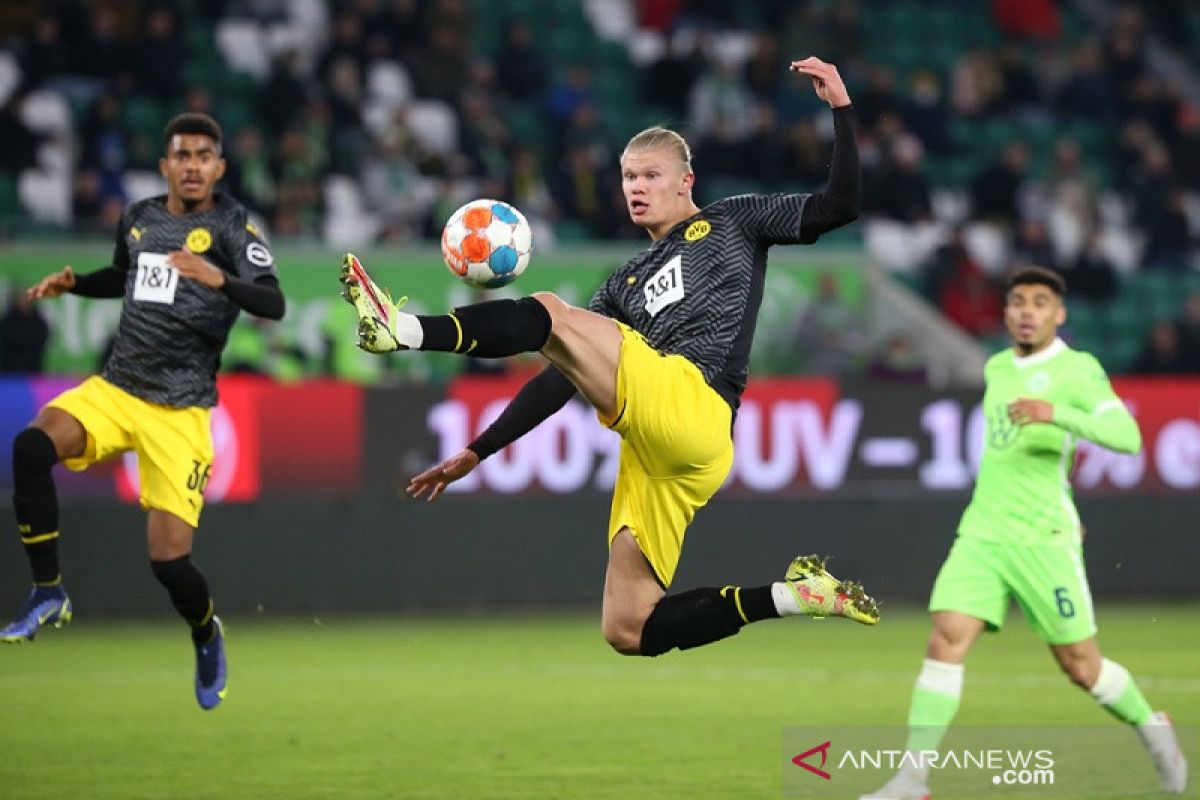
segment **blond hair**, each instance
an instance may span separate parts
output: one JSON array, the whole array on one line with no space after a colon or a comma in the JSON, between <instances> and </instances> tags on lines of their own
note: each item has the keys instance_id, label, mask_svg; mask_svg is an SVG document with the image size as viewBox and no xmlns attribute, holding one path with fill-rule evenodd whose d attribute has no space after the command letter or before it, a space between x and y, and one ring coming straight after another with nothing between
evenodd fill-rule
<instances>
[{"instance_id":1,"label":"blond hair","mask_svg":"<svg viewBox=\"0 0 1200 800\"><path fill-rule=\"evenodd\" d=\"M686 172L691 172L691 150L685 139L679 133L660 126L655 126L643 130L631 138L627 144L623 154L632 152L656 149L670 149L684 166Z\"/></svg>"}]
</instances>

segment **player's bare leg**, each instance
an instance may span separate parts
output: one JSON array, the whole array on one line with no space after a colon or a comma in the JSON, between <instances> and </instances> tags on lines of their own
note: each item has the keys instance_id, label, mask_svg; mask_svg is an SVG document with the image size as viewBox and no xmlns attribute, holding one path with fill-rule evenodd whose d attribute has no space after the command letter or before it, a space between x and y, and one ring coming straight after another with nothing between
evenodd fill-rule
<instances>
[{"instance_id":1,"label":"player's bare leg","mask_svg":"<svg viewBox=\"0 0 1200 800\"><path fill-rule=\"evenodd\" d=\"M26 600L11 623L0 630L0 643L19 643L32 641L41 628L48 625L58 628L70 622L74 613L71 602L63 586L58 557L59 524L57 495L51 468L62 459L83 455L87 439L86 431L75 417L58 408L47 407L41 410L31 425L16 436L13 441L14 503L21 542L30 561L33 585Z\"/></svg>"},{"instance_id":2,"label":"player's bare leg","mask_svg":"<svg viewBox=\"0 0 1200 800\"><path fill-rule=\"evenodd\" d=\"M205 711L216 707L226 696L227 676L223 630L220 619L214 615L214 606L205 575L190 561L195 528L186 521L167 511L151 508L148 513L147 540L152 569L156 578L168 592L173 606L190 627L196 655L196 665L194 685L197 702Z\"/></svg>"},{"instance_id":3,"label":"player's bare leg","mask_svg":"<svg viewBox=\"0 0 1200 800\"><path fill-rule=\"evenodd\" d=\"M550 335L540 352L551 362L574 384L593 407L606 419L612 419L618 411L616 393L617 372L622 344L622 332L613 320L595 313L568 305L551 292L537 292L533 296L549 313L551 321Z\"/></svg>"},{"instance_id":4,"label":"player's bare leg","mask_svg":"<svg viewBox=\"0 0 1200 800\"><path fill-rule=\"evenodd\" d=\"M1188 776L1188 763L1178 742L1170 716L1162 711L1155 712L1145 699L1128 671L1121 665L1103 657L1096 638L1092 637L1080 642L1049 646L1055 659L1073 683L1086 690L1113 715L1122 721L1134 726L1153 761L1164 791L1181 794L1186 788Z\"/></svg>"},{"instance_id":5,"label":"player's bare leg","mask_svg":"<svg viewBox=\"0 0 1200 800\"><path fill-rule=\"evenodd\" d=\"M653 571L629 529L624 527L614 539L610 551L605 581L602 609L602 632L605 639L617 652L627 655L636 655L640 653L642 631L646 621L665 592L656 579Z\"/></svg>"}]
</instances>

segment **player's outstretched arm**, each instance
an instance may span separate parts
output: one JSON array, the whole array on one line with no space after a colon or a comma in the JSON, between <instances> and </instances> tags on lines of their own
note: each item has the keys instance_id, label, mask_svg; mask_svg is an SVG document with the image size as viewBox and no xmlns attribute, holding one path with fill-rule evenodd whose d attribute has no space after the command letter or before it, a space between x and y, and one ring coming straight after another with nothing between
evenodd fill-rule
<instances>
[{"instance_id":1,"label":"player's outstretched arm","mask_svg":"<svg viewBox=\"0 0 1200 800\"><path fill-rule=\"evenodd\" d=\"M790 69L809 76L817 95L832 107L834 120L834 140L830 163L830 172L826 185L807 199L801 219L801 233L803 241L814 242L820 235L857 219L861 205L861 173L853 108L848 92L835 66L813 57L790 63Z\"/></svg>"},{"instance_id":2,"label":"player's outstretched arm","mask_svg":"<svg viewBox=\"0 0 1200 800\"><path fill-rule=\"evenodd\" d=\"M427 501L431 502L441 495L449 484L466 476L481 462L479 456L469 449L464 449L442 462L413 477L407 488L407 493L415 499L427 496Z\"/></svg>"},{"instance_id":3,"label":"player's outstretched arm","mask_svg":"<svg viewBox=\"0 0 1200 800\"><path fill-rule=\"evenodd\" d=\"M1113 451L1132 454L1140 451L1142 445L1140 431L1136 421L1120 399L1115 396L1098 404L1088 411L1063 404L1055 404L1039 399L1020 398L1009 405L1008 412L1010 418L1015 424L1024 425L1034 423L1053 424L1080 438L1085 439Z\"/></svg>"},{"instance_id":4,"label":"player's outstretched arm","mask_svg":"<svg viewBox=\"0 0 1200 800\"><path fill-rule=\"evenodd\" d=\"M463 450L450 458L412 478L407 491L414 498L425 496L431 501L441 494L448 484L467 475L483 460L521 437L563 407L576 394L576 388L555 366L549 365L539 374L527 382L491 425Z\"/></svg>"},{"instance_id":5,"label":"player's outstretched arm","mask_svg":"<svg viewBox=\"0 0 1200 800\"><path fill-rule=\"evenodd\" d=\"M117 298L123 296L125 284L125 272L115 266L109 266L86 274L76 274L71 266L67 265L60 271L45 277L39 283L27 290L27 298L32 301L57 297L67 293L94 298Z\"/></svg>"},{"instance_id":6,"label":"player's outstretched arm","mask_svg":"<svg viewBox=\"0 0 1200 800\"><path fill-rule=\"evenodd\" d=\"M836 109L851 105L851 101L844 83L835 65L827 63L816 57L812 56L805 59L791 62L789 69L810 76L815 93L832 108Z\"/></svg>"},{"instance_id":7,"label":"player's outstretched arm","mask_svg":"<svg viewBox=\"0 0 1200 800\"><path fill-rule=\"evenodd\" d=\"M253 282L236 279L191 250L181 249L169 253L169 263L178 270L181 277L191 279L209 288L223 292L241 308L257 316L275 320L281 319L285 311L285 301L276 279L272 276L263 276Z\"/></svg>"},{"instance_id":8,"label":"player's outstretched arm","mask_svg":"<svg viewBox=\"0 0 1200 800\"><path fill-rule=\"evenodd\" d=\"M74 289L77 281L72 267L68 264L60 271L44 277L36 284L28 289L26 293L27 299L33 301L57 297Z\"/></svg>"}]
</instances>

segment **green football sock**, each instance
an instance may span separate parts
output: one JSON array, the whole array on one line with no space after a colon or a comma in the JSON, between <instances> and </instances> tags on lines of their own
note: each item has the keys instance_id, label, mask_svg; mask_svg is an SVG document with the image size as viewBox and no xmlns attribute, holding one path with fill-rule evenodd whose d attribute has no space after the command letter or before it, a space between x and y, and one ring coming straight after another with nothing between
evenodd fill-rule
<instances>
[{"instance_id":1,"label":"green football sock","mask_svg":"<svg viewBox=\"0 0 1200 800\"><path fill-rule=\"evenodd\" d=\"M964 668L962 664L953 664L926 658L911 698L908 720L909 732L905 750L912 752L929 751L937 749L957 711L961 697ZM923 774L928 770L917 770Z\"/></svg>"},{"instance_id":2,"label":"green football sock","mask_svg":"<svg viewBox=\"0 0 1200 800\"><path fill-rule=\"evenodd\" d=\"M1126 668L1106 658L1101 660L1101 667L1095 684L1091 687L1090 692L1109 712L1122 721L1134 725L1142 725L1152 716L1153 711Z\"/></svg>"}]
</instances>

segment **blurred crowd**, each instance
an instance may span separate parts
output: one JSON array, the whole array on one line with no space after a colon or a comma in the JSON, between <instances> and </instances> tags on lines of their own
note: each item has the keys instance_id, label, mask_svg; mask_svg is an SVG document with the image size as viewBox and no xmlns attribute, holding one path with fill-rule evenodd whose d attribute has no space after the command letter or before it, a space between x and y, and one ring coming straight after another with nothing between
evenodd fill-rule
<instances>
[{"instance_id":1,"label":"blurred crowd","mask_svg":"<svg viewBox=\"0 0 1200 800\"><path fill-rule=\"evenodd\" d=\"M179 110L209 111L226 127L227 188L261 216L274 236L356 246L433 240L452 208L475 196L502 196L525 210L543 247L557 240L642 239L624 211L616 162L625 139L647 124L666 123L685 131L694 148L700 202L741 191L812 190L825 178L831 129L828 113L806 83L785 71L788 59L812 53L837 64L848 83L860 118L865 185L864 221L841 235L862 238L870 258L912 285L969 336L1000 337L1001 276L1012 264L1039 263L1064 272L1075 299L1106 309L1138 275L1153 271L1182 276L1172 301L1143 313L1137 343L1166 339L1153 324L1179 322L1200 261L1200 102L1186 87L1200 86L1200 0L1072 4L1051 0L349 0L45 0L6 4L0 15L0 231L29 218L76 230L110 232L126 202L161 188L155 173L163 122ZM1082 345L1103 350L1109 331L1103 314L1078 330ZM1119 366L1132 368L1136 352L1126 343ZM1107 13L1083 17L1090 4ZM859 368L873 356L857 352Z\"/></svg>"}]
</instances>

